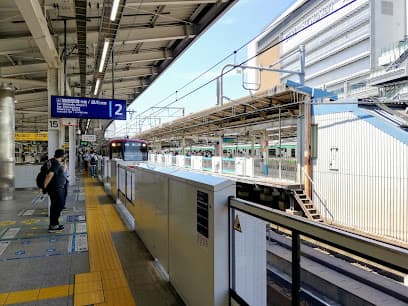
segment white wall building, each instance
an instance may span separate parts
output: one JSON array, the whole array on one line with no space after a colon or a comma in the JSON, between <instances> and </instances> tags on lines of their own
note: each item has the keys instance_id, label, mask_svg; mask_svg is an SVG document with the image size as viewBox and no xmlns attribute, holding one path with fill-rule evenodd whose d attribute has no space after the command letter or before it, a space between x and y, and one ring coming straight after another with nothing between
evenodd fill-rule
<instances>
[{"instance_id":1,"label":"white wall building","mask_svg":"<svg viewBox=\"0 0 408 306\"><path fill-rule=\"evenodd\" d=\"M408 0L299 0L269 26L249 47L248 54L252 65L295 71L300 71L299 46L305 45L305 85L314 88L322 88L337 94L339 98L349 98L384 97L390 99L403 96L404 89L408 93ZM357 100L349 100L344 103L313 105L312 130L312 144L316 151L312 152L313 200L322 217L339 225L408 244L408 132L404 125L408 125L408 115L404 104L389 106L394 109L381 107L357 105ZM251 83L259 82L260 90L268 89L287 80L298 81L300 77L296 74L250 70L248 77ZM298 125L298 139L303 146L305 134L303 128L304 120L300 119L303 124ZM298 162L303 163L302 157Z\"/></svg>"},{"instance_id":2,"label":"white wall building","mask_svg":"<svg viewBox=\"0 0 408 306\"><path fill-rule=\"evenodd\" d=\"M269 49L253 60L251 64L264 67L272 65L276 68L299 71L299 56L298 49L300 44L304 44L306 51L305 76L305 84L310 87L323 88L336 93L341 97L350 96L359 97L374 96L378 94L378 89L373 87L367 88L367 80L372 72L379 64L378 59L382 56L386 49L390 49L408 36L407 14L408 8L408 0L299 0L265 30L249 47L249 57L251 58L260 52ZM283 73L262 72L262 79L261 90L277 84L287 79L297 80L297 76ZM251 70L249 78L252 82L259 78L259 74ZM382 59L380 65L387 65Z\"/></svg>"},{"instance_id":3,"label":"white wall building","mask_svg":"<svg viewBox=\"0 0 408 306\"><path fill-rule=\"evenodd\" d=\"M397 121L380 109L373 106L358 106L355 101L349 101L353 104L313 105L313 124L317 126L315 138L317 142L317 151L312 160L313 170L314 189L318 196L325 202L327 209L314 197L314 203L319 209L322 215L329 219L333 218L334 223L354 229L383 237L408 243L408 132L400 127Z\"/></svg>"}]
</instances>

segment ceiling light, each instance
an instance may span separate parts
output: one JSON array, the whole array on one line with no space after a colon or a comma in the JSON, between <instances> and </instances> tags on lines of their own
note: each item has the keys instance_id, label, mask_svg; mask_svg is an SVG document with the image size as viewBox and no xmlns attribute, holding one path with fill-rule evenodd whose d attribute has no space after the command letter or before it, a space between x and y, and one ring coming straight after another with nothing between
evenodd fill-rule
<instances>
[{"instance_id":1,"label":"ceiling light","mask_svg":"<svg viewBox=\"0 0 408 306\"><path fill-rule=\"evenodd\" d=\"M110 19L112 21L114 21L116 18L117 13L119 5L119 0L114 0L112 7L112 9Z\"/></svg>"},{"instance_id":2,"label":"ceiling light","mask_svg":"<svg viewBox=\"0 0 408 306\"><path fill-rule=\"evenodd\" d=\"M109 40L105 40L103 48L101 60L99 68L99 72L102 72L103 70L104 65L106 58L107 53L109 44Z\"/></svg>"},{"instance_id":3,"label":"ceiling light","mask_svg":"<svg viewBox=\"0 0 408 306\"><path fill-rule=\"evenodd\" d=\"M96 96L99 88L100 83L100 79L97 79L94 92L94 96Z\"/></svg>"}]
</instances>

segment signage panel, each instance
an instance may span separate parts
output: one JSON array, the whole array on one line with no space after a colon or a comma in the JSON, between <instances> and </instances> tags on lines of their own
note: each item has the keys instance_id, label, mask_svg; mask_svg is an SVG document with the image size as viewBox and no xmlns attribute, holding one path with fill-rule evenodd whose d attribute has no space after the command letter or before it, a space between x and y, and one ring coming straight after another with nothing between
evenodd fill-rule
<instances>
[{"instance_id":1,"label":"signage panel","mask_svg":"<svg viewBox=\"0 0 408 306\"><path fill-rule=\"evenodd\" d=\"M78 125L77 120L78 119L72 118L62 118L61 120L61 124L64 126L76 126Z\"/></svg>"},{"instance_id":2,"label":"signage panel","mask_svg":"<svg viewBox=\"0 0 408 306\"><path fill-rule=\"evenodd\" d=\"M55 130L59 130L60 124L59 125L59 120L55 119L49 119L48 122L49 123L48 126L49 131L50 129Z\"/></svg>"},{"instance_id":3,"label":"signage panel","mask_svg":"<svg viewBox=\"0 0 408 306\"><path fill-rule=\"evenodd\" d=\"M16 132L15 135L15 140L18 141L48 141L48 133L46 132L41 133L29 132Z\"/></svg>"},{"instance_id":4,"label":"signage panel","mask_svg":"<svg viewBox=\"0 0 408 306\"><path fill-rule=\"evenodd\" d=\"M81 139L82 141L91 142L95 142L96 140L96 135L81 135Z\"/></svg>"},{"instance_id":5,"label":"signage panel","mask_svg":"<svg viewBox=\"0 0 408 306\"><path fill-rule=\"evenodd\" d=\"M209 202L208 193L203 192L201 191L197 191L197 232L206 238L209 238L209 224L208 220L209 216Z\"/></svg>"},{"instance_id":6,"label":"signage panel","mask_svg":"<svg viewBox=\"0 0 408 306\"><path fill-rule=\"evenodd\" d=\"M283 40L281 44L281 56L291 51L296 48L301 44L307 42L313 36L334 26L343 18L344 18L352 12L359 6L366 5L365 1L345 0L331 0L323 2L312 10L308 12L300 18L298 22L281 33L281 40ZM324 18L323 22L317 22L317 21Z\"/></svg>"},{"instance_id":7,"label":"signage panel","mask_svg":"<svg viewBox=\"0 0 408 306\"><path fill-rule=\"evenodd\" d=\"M122 120L126 120L126 101L124 100L103 99L95 98L78 97L58 96L51 96L51 114L53 117L66 118L100 119Z\"/></svg>"}]
</instances>

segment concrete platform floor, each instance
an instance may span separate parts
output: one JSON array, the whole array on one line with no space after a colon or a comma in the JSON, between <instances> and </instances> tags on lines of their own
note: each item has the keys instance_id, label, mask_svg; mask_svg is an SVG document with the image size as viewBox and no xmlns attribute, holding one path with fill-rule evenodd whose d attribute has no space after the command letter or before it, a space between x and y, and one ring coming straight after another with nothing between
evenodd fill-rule
<instances>
[{"instance_id":1,"label":"concrete platform floor","mask_svg":"<svg viewBox=\"0 0 408 306\"><path fill-rule=\"evenodd\" d=\"M79 178L69 189L67 201L67 209L62 212L60 223L66 225L63 233L48 233L47 200L34 204L30 203L37 193L35 190L17 190L13 201L0 201L0 305L60 306L93 304L98 305L176 306L184 304L169 284L156 269L154 261L135 232L128 231L113 206L113 201L104 195L102 185L95 180ZM124 294L117 290L120 275L123 275L123 288L130 289L129 300L123 299ZM115 269L107 270L101 266L112 261L115 255L118 259ZM102 242L99 242L102 230L98 223L106 224L107 235ZM111 254L98 248L107 248L110 238L113 246ZM86 278L90 278L99 274L99 282L86 282ZM97 196L88 200L89 193ZM102 215L105 222L99 222ZM115 290L108 290L111 285ZM99 215L94 213L100 211Z\"/></svg>"}]
</instances>

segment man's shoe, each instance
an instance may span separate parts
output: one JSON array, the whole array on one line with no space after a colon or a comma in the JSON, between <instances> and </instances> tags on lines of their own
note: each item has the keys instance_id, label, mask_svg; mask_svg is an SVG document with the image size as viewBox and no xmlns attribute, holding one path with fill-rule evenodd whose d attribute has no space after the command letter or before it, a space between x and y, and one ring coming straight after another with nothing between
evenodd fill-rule
<instances>
[{"instance_id":1,"label":"man's shoe","mask_svg":"<svg viewBox=\"0 0 408 306\"><path fill-rule=\"evenodd\" d=\"M55 226L49 226L48 231L49 233L53 233L60 232L64 230L64 226L62 225L57 225Z\"/></svg>"}]
</instances>

